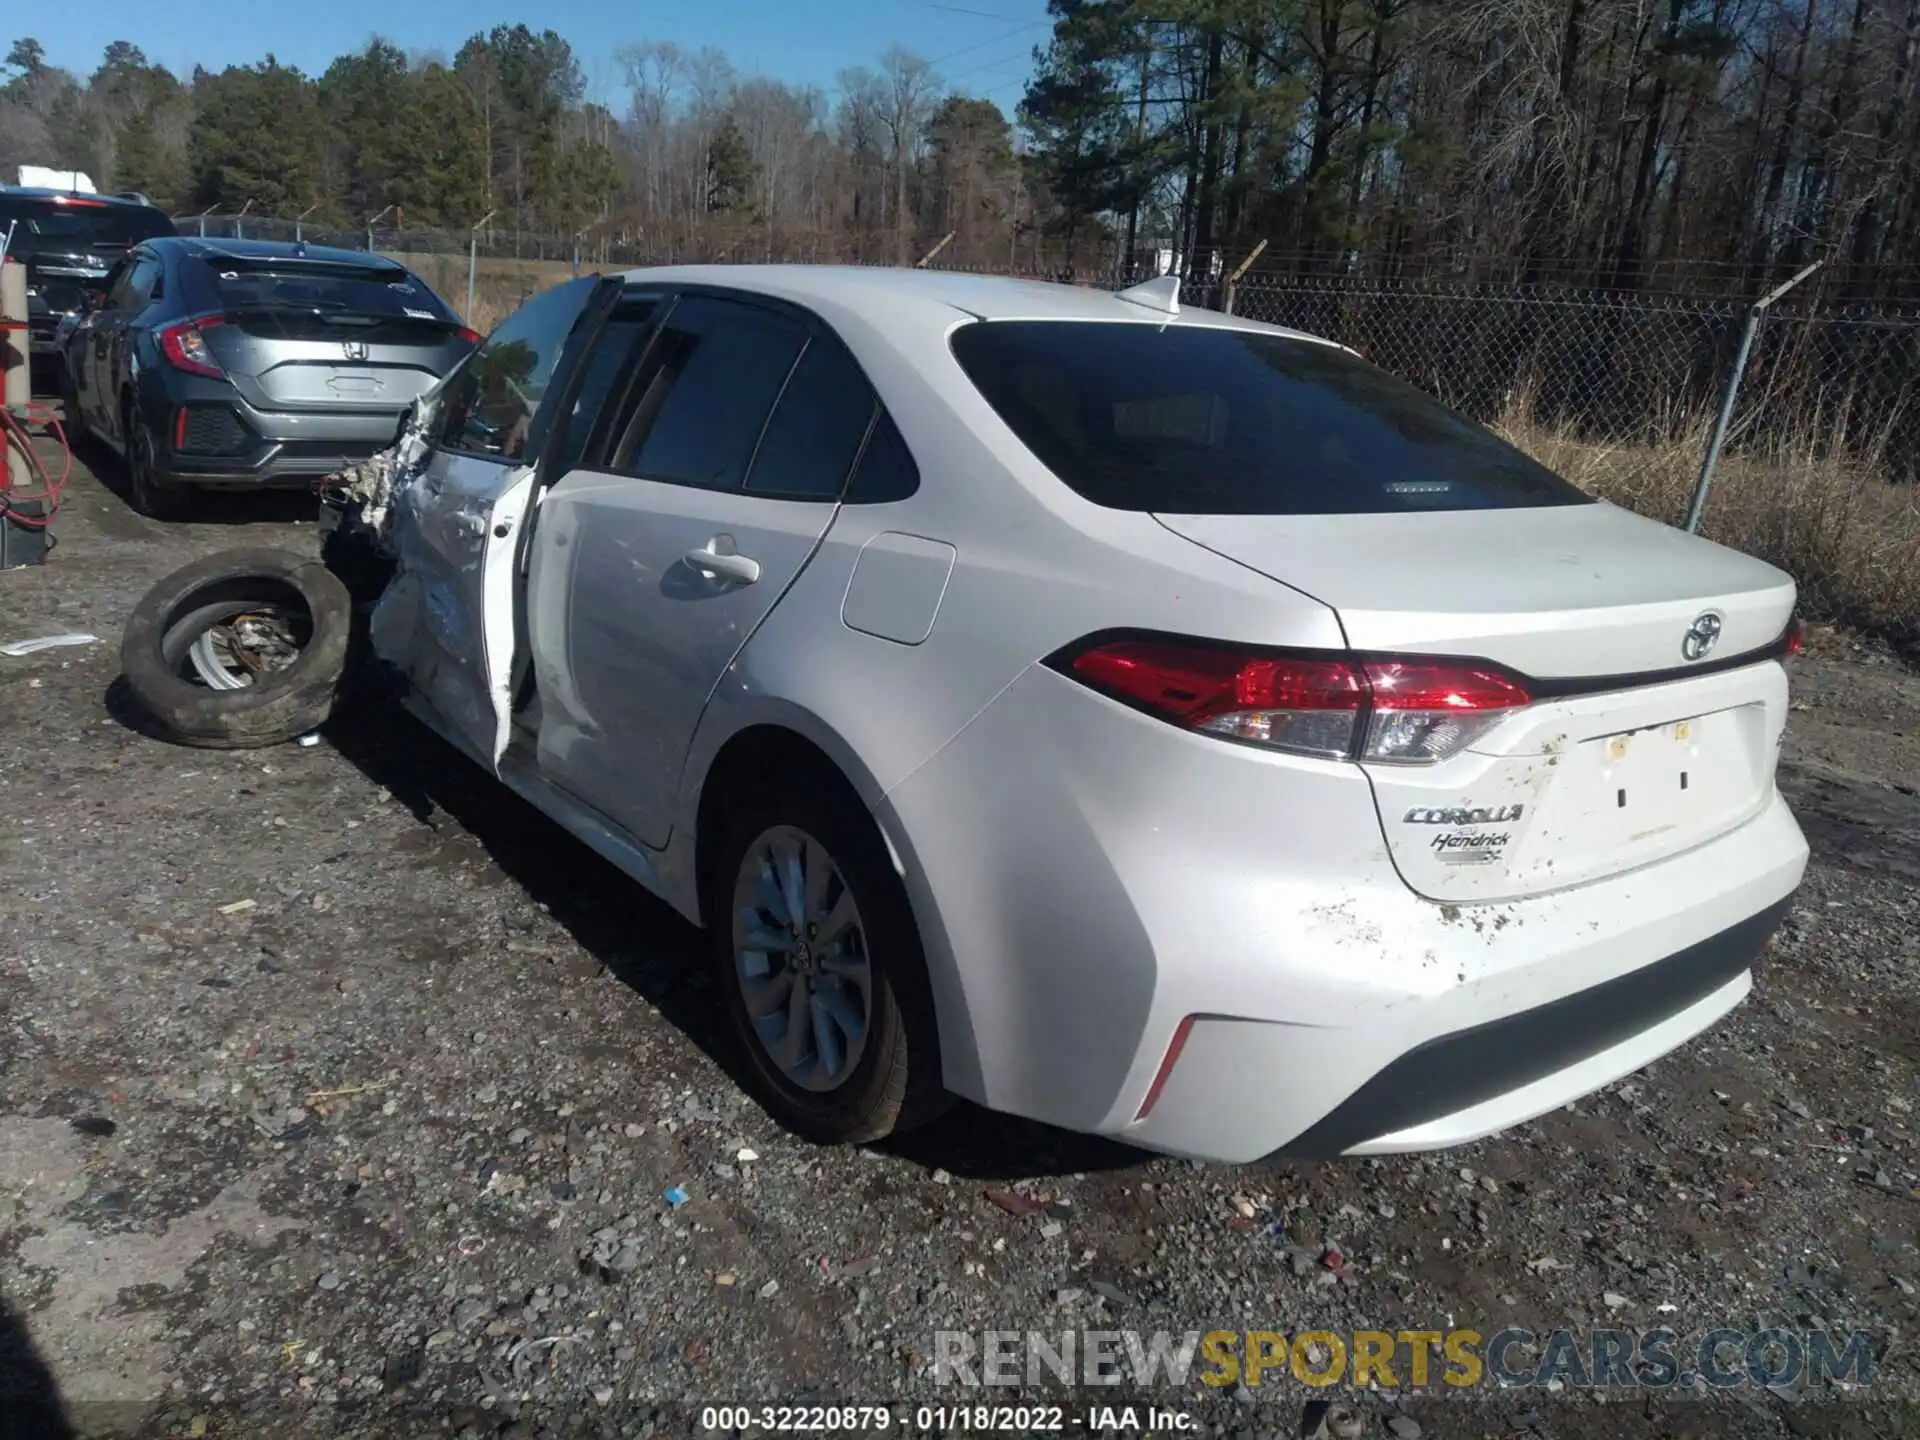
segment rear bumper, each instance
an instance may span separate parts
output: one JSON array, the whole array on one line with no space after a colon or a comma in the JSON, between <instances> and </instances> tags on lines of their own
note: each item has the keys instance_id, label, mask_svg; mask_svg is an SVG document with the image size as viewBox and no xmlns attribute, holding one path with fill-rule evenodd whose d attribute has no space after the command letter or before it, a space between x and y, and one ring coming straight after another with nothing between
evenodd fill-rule
<instances>
[{"instance_id":1,"label":"rear bumper","mask_svg":"<svg viewBox=\"0 0 1920 1440\"><path fill-rule=\"evenodd\" d=\"M303 489L354 460L366 458L384 447L377 445L361 448L344 448L315 455L286 453L284 447L277 447L250 468L238 470L198 458L166 457L160 468L161 478L168 482L217 489Z\"/></svg>"},{"instance_id":2,"label":"rear bumper","mask_svg":"<svg viewBox=\"0 0 1920 1440\"><path fill-rule=\"evenodd\" d=\"M157 440L156 457L162 477L172 482L219 488L301 488L353 461L364 459L394 443L404 416L404 409L385 410L276 412L257 409L224 381L171 378L165 397L148 405L148 419Z\"/></svg>"},{"instance_id":3,"label":"rear bumper","mask_svg":"<svg viewBox=\"0 0 1920 1440\"><path fill-rule=\"evenodd\" d=\"M1791 907L1790 898L1660 960L1553 1001L1425 1041L1388 1064L1281 1153L1316 1158L1350 1152L1381 1153L1462 1143L1563 1103L1625 1074L1686 1040L1728 1012L1751 988L1751 972Z\"/></svg>"},{"instance_id":4,"label":"rear bumper","mask_svg":"<svg viewBox=\"0 0 1920 1440\"><path fill-rule=\"evenodd\" d=\"M1416 896L1393 868L1359 767L1269 755L1163 726L1041 669L1018 681L888 798L882 813L926 939L948 1087L994 1108L1172 1153L1239 1164L1279 1152L1360 1153L1439 1148L1468 1141L1545 1113L1652 1061L1726 1014L1749 990L1749 968L1802 878L1807 844L1777 791L1743 824L1698 847L1616 876L1513 902L1447 905ZM1186 1039L1150 1107L1145 1103L1183 1026Z\"/></svg>"}]
</instances>

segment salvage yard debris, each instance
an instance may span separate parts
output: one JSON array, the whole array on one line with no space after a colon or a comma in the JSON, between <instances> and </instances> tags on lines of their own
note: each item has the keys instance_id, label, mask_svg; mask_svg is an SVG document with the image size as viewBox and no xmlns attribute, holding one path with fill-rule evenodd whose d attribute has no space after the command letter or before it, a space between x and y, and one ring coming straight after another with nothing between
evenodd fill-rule
<instances>
[{"instance_id":1,"label":"salvage yard debris","mask_svg":"<svg viewBox=\"0 0 1920 1440\"><path fill-rule=\"evenodd\" d=\"M97 643L97 637L89 633L73 632L45 636L0 644L0 656L17 658L53 648L76 647Z\"/></svg>"}]
</instances>

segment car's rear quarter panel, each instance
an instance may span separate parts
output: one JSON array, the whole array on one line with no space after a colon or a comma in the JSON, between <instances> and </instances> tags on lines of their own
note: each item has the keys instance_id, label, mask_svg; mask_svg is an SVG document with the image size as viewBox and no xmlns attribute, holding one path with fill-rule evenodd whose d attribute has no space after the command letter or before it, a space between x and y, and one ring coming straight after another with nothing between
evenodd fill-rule
<instances>
[{"instance_id":1,"label":"car's rear quarter panel","mask_svg":"<svg viewBox=\"0 0 1920 1440\"><path fill-rule=\"evenodd\" d=\"M744 648L703 714L683 779L678 830L683 848L694 832L703 780L727 740L753 724L779 724L811 739L836 760L877 815L903 861L929 951L950 1087L980 1097L988 1083L970 1018L983 1005L999 1028L994 956L969 953L962 962L947 945L950 919L924 910L936 903L923 868L940 863L947 835L1003 849L1036 874L1050 863L1053 845L1023 833L1020 809L946 817L920 813L905 827L887 797L936 756L1000 696L1056 649L1096 631L1116 627L1175 629L1266 644L1338 647L1341 635L1327 607L1175 536L1145 515L1103 510L1072 495L1015 442L952 362L942 325L880 327L859 316L827 315L864 366L918 461L919 492L899 503L842 506L816 555ZM914 537L933 546L895 547L947 571L941 545L954 552L926 638L912 645L851 628L842 614L864 550L886 536ZM1043 938L1029 933L1014 964L1038 968L1053 962ZM1363 783L1354 775L1354 808L1382 845ZM1036 735L1004 741L1045 755L1064 737ZM1009 756L1009 771L1031 764L1031 756ZM1077 907L1071 886L1055 893Z\"/></svg>"}]
</instances>

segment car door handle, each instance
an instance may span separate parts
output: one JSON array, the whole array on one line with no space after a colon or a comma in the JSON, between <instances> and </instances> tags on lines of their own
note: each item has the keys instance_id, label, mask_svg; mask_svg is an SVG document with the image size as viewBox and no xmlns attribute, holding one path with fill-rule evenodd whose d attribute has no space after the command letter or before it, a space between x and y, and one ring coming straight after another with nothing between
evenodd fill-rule
<instances>
[{"instance_id":1,"label":"car door handle","mask_svg":"<svg viewBox=\"0 0 1920 1440\"><path fill-rule=\"evenodd\" d=\"M707 547L690 550L682 556L684 563L710 578L723 578L744 585L754 584L761 576L761 566L756 560L734 553L722 553L713 548L715 543L711 541Z\"/></svg>"}]
</instances>

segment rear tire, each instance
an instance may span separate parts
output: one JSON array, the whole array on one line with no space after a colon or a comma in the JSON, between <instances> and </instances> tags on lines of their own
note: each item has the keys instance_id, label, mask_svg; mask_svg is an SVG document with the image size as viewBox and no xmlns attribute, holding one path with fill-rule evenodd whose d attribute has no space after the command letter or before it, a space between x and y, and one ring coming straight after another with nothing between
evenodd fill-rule
<instances>
[{"instance_id":1,"label":"rear tire","mask_svg":"<svg viewBox=\"0 0 1920 1440\"><path fill-rule=\"evenodd\" d=\"M857 1144L904 1132L939 1115L951 1101L942 1088L934 1011L921 941L905 889L870 814L849 791L809 775L767 780L728 804L706 878L706 907L714 975L756 1094L773 1117L799 1134L825 1143ZM824 863L817 891L800 879L792 883L830 910L844 895L856 918L843 935L812 952L805 943L815 928L807 919L791 922L783 898L763 886L771 847L793 844ZM787 948L783 953L741 948L740 939L770 924ZM865 1011L857 1042L828 1017ZM755 1019L748 1009L748 990L781 997ZM789 1017L802 1016L796 1055L778 1053L795 1032ZM857 971L866 977L860 990L842 977Z\"/></svg>"},{"instance_id":2,"label":"rear tire","mask_svg":"<svg viewBox=\"0 0 1920 1440\"><path fill-rule=\"evenodd\" d=\"M190 511L193 497L188 487L161 478L157 472L157 452L150 428L140 418L135 408L130 403L124 416L125 464L131 504L141 515L157 520L184 519Z\"/></svg>"},{"instance_id":3,"label":"rear tire","mask_svg":"<svg viewBox=\"0 0 1920 1440\"><path fill-rule=\"evenodd\" d=\"M92 436L83 415L78 398L76 381L69 362L63 357L61 368L62 423L70 447L84 443Z\"/></svg>"},{"instance_id":4,"label":"rear tire","mask_svg":"<svg viewBox=\"0 0 1920 1440\"><path fill-rule=\"evenodd\" d=\"M332 713L346 674L353 623L352 602L343 585L318 561L271 548L226 551L195 562L158 581L128 618L122 641L122 670L134 696L170 739L198 748L239 749L279 744L317 728ZM209 663L208 633L241 617L268 613L296 642L297 655L279 668L261 668L232 689L196 682L196 667Z\"/></svg>"}]
</instances>

